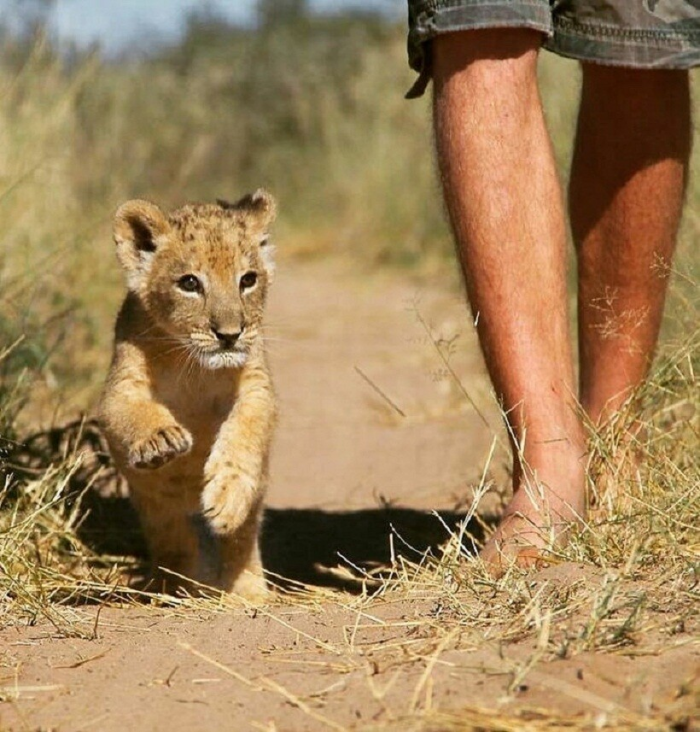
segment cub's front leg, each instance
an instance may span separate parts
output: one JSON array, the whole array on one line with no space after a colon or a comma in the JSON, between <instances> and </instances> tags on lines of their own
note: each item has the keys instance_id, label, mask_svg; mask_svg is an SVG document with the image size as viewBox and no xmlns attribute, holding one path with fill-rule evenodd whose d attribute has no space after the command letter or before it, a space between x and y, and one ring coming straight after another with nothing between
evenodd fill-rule
<instances>
[{"instance_id":1,"label":"cub's front leg","mask_svg":"<svg viewBox=\"0 0 700 732\"><path fill-rule=\"evenodd\" d=\"M177 422L170 410L153 398L152 392L142 353L128 344L117 344L116 355L102 397L99 410L99 417L112 452L120 467L141 470L154 470L180 456L190 452L193 442L191 434ZM124 362L130 362L130 367L125 367Z\"/></svg>"},{"instance_id":2,"label":"cub's front leg","mask_svg":"<svg viewBox=\"0 0 700 732\"><path fill-rule=\"evenodd\" d=\"M193 440L189 432L181 426L167 407L155 399L145 369L141 369L140 353L135 349L131 349L128 368L122 364L129 344L117 344L117 354L104 389L99 410L99 418L116 464L128 480L131 500L138 514L149 549L153 579L157 580L157 588L174 591L181 583L177 575L193 577L197 569L198 546L197 538L188 517L197 508L188 504L188 493L163 490L167 482L160 468L191 451Z\"/></svg>"},{"instance_id":3,"label":"cub's front leg","mask_svg":"<svg viewBox=\"0 0 700 732\"><path fill-rule=\"evenodd\" d=\"M242 380L240 393L231 414L220 429L205 467L205 481L202 496L202 512L213 533L219 536L231 535L242 526L252 511L262 499L266 483L269 451L275 417L275 404L271 385L268 379L261 378L248 385Z\"/></svg>"},{"instance_id":4,"label":"cub's front leg","mask_svg":"<svg viewBox=\"0 0 700 732\"><path fill-rule=\"evenodd\" d=\"M205 467L205 480L201 501L203 518L211 539L202 546L205 555L218 554L204 557L205 561L217 566L217 585L223 589L250 596L254 586L261 591L264 587L258 547L258 523L267 480L269 452L276 411L272 387L265 373L254 372L243 377L238 398L231 414L221 427Z\"/></svg>"}]
</instances>

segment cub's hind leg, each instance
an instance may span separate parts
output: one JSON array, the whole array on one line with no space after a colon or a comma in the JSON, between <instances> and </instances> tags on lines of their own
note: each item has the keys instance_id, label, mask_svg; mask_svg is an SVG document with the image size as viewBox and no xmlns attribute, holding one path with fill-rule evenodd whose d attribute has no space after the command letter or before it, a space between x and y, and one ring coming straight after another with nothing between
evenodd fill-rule
<instances>
[{"instance_id":1,"label":"cub's hind leg","mask_svg":"<svg viewBox=\"0 0 700 732\"><path fill-rule=\"evenodd\" d=\"M225 592L239 595L249 600L255 601L264 600L268 593L264 577L259 546L259 530L262 508L262 503L258 502L249 513L243 523L232 533L225 535L215 534L208 524L206 517L202 517L198 523L199 533L199 566L198 577L207 577L207 583Z\"/></svg>"},{"instance_id":2,"label":"cub's hind leg","mask_svg":"<svg viewBox=\"0 0 700 732\"><path fill-rule=\"evenodd\" d=\"M247 519L239 529L230 536L224 537L219 537L220 549L223 559L220 578L220 586L228 592L239 595L249 600L256 601L264 600L268 594L268 589L264 577L259 544L259 538L262 507L261 502L252 510Z\"/></svg>"},{"instance_id":3,"label":"cub's hind leg","mask_svg":"<svg viewBox=\"0 0 700 732\"><path fill-rule=\"evenodd\" d=\"M151 569L151 582L148 588L156 592L175 593L179 588L191 592L197 592L197 586L190 583L184 578L197 579L198 562L197 558L198 546L197 536L189 516L197 509L197 501L191 507L185 496L177 496L159 491L152 486L140 488L130 485L131 496L139 517L149 550Z\"/></svg>"}]
</instances>

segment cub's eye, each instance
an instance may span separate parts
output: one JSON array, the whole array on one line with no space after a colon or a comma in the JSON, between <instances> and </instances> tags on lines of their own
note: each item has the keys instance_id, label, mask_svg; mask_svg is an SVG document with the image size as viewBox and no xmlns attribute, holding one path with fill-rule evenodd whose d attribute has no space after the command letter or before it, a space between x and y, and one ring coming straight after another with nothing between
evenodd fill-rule
<instances>
[{"instance_id":1,"label":"cub's eye","mask_svg":"<svg viewBox=\"0 0 700 732\"><path fill-rule=\"evenodd\" d=\"M257 282L257 273L250 271L243 275L240 279L240 286L241 290L251 289Z\"/></svg>"},{"instance_id":2,"label":"cub's eye","mask_svg":"<svg viewBox=\"0 0 700 732\"><path fill-rule=\"evenodd\" d=\"M202 282L194 275L190 274L181 276L177 283L180 289L186 292L203 292Z\"/></svg>"}]
</instances>

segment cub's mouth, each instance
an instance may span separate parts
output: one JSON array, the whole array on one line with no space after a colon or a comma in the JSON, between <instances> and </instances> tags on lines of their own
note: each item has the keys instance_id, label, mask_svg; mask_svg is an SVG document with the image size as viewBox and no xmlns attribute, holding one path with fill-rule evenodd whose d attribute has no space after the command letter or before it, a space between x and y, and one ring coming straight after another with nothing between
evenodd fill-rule
<instances>
[{"instance_id":1,"label":"cub's mouth","mask_svg":"<svg viewBox=\"0 0 700 732\"><path fill-rule=\"evenodd\" d=\"M219 347L212 349L198 349L197 357L202 366L209 369L230 368L239 368L243 366L247 359L248 355L247 351L240 347L230 348Z\"/></svg>"}]
</instances>

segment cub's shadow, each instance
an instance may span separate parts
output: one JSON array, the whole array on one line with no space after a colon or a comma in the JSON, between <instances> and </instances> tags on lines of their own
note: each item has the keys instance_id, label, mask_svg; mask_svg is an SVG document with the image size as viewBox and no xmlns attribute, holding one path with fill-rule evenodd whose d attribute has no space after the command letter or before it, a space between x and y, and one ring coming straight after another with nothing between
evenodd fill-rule
<instances>
[{"instance_id":1,"label":"cub's shadow","mask_svg":"<svg viewBox=\"0 0 700 732\"><path fill-rule=\"evenodd\" d=\"M437 558L452 532L459 533L466 517L464 513L440 511L438 515L401 507L379 507L370 509L340 512L311 509L285 509L267 508L264 514L261 536L261 548L264 568L273 582L284 588L293 589L301 585L312 585L359 591L363 576L380 574L391 565L393 555L419 562L427 551ZM79 529L80 538L97 552L114 555L127 554L146 559L147 551L136 513L127 498L102 498L97 494L88 494L83 499L84 518ZM475 550L471 537L481 542L483 527L473 519L464 532L463 549L471 554Z\"/></svg>"},{"instance_id":2,"label":"cub's shadow","mask_svg":"<svg viewBox=\"0 0 700 732\"><path fill-rule=\"evenodd\" d=\"M264 567L273 582L287 588L310 585L359 590L363 576L380 574L391 565L392 558L400 556L418 562L428 551L437 557L452 533L460 533L466 515L456 511L441 511L438 515L407 508L383 506L375 508L339 512L316 509L266 509L263 517L261 547ZM103 438L94 422L81 422L31 436L14 456L16 474L34 475L70 455L81 454L80 467L72 472L66 500L67 509L78 512L77 532L80 539L98 554L127 555L147 559L147 549L137 515L128 498L126 485L113 468ZM484 529L478 520L472 519L464 531L463 549L473 554L475 540L480 543Z\"/></svg>"}]
</instances>

